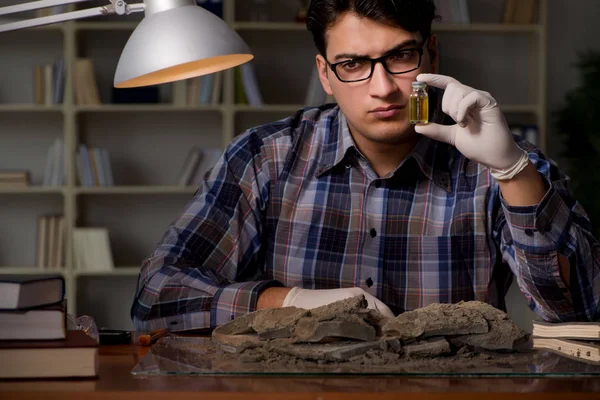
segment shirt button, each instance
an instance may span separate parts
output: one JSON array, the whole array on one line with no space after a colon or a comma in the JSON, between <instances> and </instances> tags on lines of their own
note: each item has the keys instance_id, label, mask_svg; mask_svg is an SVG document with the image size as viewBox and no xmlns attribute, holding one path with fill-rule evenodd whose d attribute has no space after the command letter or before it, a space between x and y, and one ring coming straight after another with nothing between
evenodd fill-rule
<instances>
[{"instance_id":1,"label":"shirt button","mask_svg":"<svg viewBox=\"0 0 600 400\"><path fill-rule=\"evenodd\" d=\"M369 286L369 288L373 286L373 281L370 277L366 280L366 284L368 288Z\"/></svg>"},{"instance_id":2,"label":"shirt button","mask_svg":"<svg viewBox=\"0 0 600 400\"><path fill-rule=\"evenodd\" d=\"M373 227L370 231L370 235L373 239L374 238L377 236L377 232Z\"/></svg>"},{"instance_id":3,"label":"shirt button","mask_svg":"<svg viewBox=\"0 0 600 400\"><path fill-rule=\"evenodd\" d=\"M346 170L347 169L349 169L353 166L349 163L345 165Z\"/></svg>"},{"instance_id":4,"label":"shirt button","mask_svg":"<svg viewBox=\"0 0 600 400\"><path fill-rule=\"evenodd\" d=\"M531 229L525 229L524 234L530 237L532 237L534 235L534 231Z\"/></svg>"}]
</instances>

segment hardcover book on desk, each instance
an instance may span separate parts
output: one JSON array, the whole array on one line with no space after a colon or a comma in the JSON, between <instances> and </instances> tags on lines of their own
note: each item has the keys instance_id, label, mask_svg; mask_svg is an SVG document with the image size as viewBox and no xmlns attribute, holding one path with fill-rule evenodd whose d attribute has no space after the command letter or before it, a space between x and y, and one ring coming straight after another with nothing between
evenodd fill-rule
<instances>
[{"instance_id":1,"label":"hardcover book on desk","mask_svg":"<svg viewBox=\"0 0 600 400\"><path fill-rule=\"evenodd\" d=\"M0 275L0 340L49 340L66 339L66 318L65 281L61 275Z\"/></svg>"},{"instance_id":2,"label":"hardcover book on desk","mask_svg":"<svg viewBox=\"0 0 600 400\"><path fill-rule=\"evenodd\" d=\"M21 340L7 341L0 341L0 365L0 378L48 378L71 377L94 377L98 375L98 343L83 331L77 330L69 330L65 340L25 341Z\"/></svg>"}]
</instances>

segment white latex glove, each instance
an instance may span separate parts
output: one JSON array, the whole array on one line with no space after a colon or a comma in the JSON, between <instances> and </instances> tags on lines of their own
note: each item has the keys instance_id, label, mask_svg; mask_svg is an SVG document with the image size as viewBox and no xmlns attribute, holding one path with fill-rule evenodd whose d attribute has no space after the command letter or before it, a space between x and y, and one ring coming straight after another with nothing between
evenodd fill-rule
<instances>
[{"instance_id":1,"label":"white latex glove","mask_svg":"<svg viewBox=\"0 0 600 400\"><path fill-rule=\"evenodd\" d=\"M313 290L294 287L287 295L283 302L282 307L288 307L292 306L300 308L309 309L315 308L348 298L354 297L360 295L364 295L368 303L368 308L376 310L386 317L395 317L392 311L382 302L375 297L369 294L362 289L357 287L351 288L329 289Z\"/></svg>"},{"instance_id":2,"label":"white latex glove","mask_svg":"<svg viewBox=\"0 0 600 400\"><path fill-rule=\"evenodd\" d=\"M436 74L418 74L417 80L438 88L445 89L442 101L442 111L454 119L458 123L450 126L445 126L432 123L414 126L416 132L439 141L445 142L455 146L466 158L480 163L488 167L496 179L510 179L524 168L528 162L527 153L518 147L514 140L505 118L494 98L487 92L474 89L461 83L452 77Z\"/></svg>"}]
</instances>

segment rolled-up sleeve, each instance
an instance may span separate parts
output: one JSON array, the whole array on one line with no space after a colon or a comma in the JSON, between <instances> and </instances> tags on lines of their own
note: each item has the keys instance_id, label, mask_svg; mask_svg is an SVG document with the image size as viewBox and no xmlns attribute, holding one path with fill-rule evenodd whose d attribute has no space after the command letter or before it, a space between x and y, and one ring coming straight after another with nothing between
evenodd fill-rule
<instances>
[{"instance_id":1,"label":"rolled-up sleeve","mask_svg":"<svg viewBox=\"0 0 600 400\"><path fill-rule=\"evenodd\" d=\"M496 194L499 198L500 210L496 226L497 237L503 254L503 258L510 266L521 290L527 298L530 308L547 321L559 322L576 321L597 321L600 317L600 245L591 232L591 224L581 205L572 196L568 189L568 178L560 171L556 165L536 152L529 152L530 160L535 164L538 171L546 181L548 190L541 202L536 206L516 207L508 205L504 200L496 184ZM565 282L559 262L559 254L567 258L570 265L570 282Z\"/></svg>"},{"instance_id":2,"label":"rolled-up sleeve","mask_svg":"<svg viewBox=\"0 0 600 400\"><path fill-rule=\"evenodd\" d=\"M168 328L173 331L180 331L213 328L243 314L255 310L259 293L267 287L282 286L278 281L262 279L264 262L261 258L262 215L263 205L268 201L269 169L261 163L260 146L255 136L245 135L243 139L232 142L177 219L171 224L153 253L143 262L131 311L131 317L137 330Z\"/></svg>"}]
</instances>

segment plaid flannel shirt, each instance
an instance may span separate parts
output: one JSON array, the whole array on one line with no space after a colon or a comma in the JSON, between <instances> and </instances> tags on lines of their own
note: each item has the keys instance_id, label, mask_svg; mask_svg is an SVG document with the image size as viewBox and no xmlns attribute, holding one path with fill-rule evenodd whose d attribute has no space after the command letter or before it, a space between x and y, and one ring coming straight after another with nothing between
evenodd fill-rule
<instances>
[{"instance_id":1,"label":"plaid flannel shirt","mask_svg":"<svg viewBox=\"0 0 600 400\"><path fill-rule=\"evenodd\" d=\"M212 328L255 309L259 292L269 287L279 286L315 289L359 287L383 301L397 314L436 302L484 301L504 310L504 297L513 276L535 312L547 321L597 320L600 315L600 246L591 233L590 223L579 203L568 192L566 176L532 145L517 139L550 187L538 206L512 207L506 203L487 168L462 156L455 148L421 136L410 155L392 173L380 178L355 146L343 114L336 105L303 109L286 119L251 129L234 139L176 221L168 229L156 249L143 263L131 312L136 329L145 330L167 327L175 331ZM565 255L571 263L570 291L561 277L557 254Z\"/></svg>"}]
</instances>

